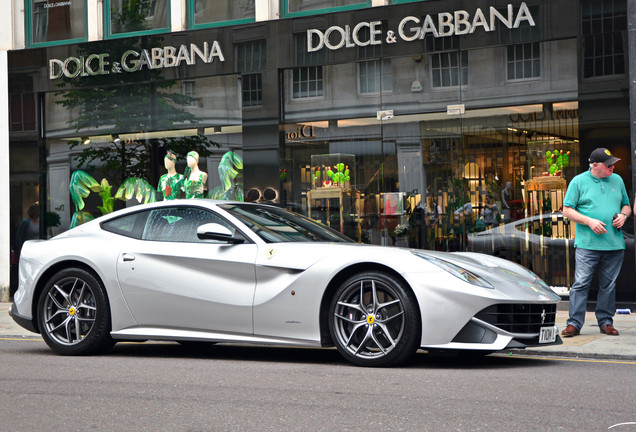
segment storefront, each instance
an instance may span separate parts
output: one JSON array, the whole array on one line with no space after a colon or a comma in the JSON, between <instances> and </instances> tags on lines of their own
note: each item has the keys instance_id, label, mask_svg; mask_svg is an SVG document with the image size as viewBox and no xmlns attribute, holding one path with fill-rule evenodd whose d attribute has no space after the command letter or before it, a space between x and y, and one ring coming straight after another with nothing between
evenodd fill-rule
<instances>
[{"instance_id":1,"label":"storefront","mask_svg":"<svg viewBox=\"0 0 636 432\"><path fill-rule=\"evenodd\" d=\"M33 126L11 133L12 220L19 223L31 201L47 202L40 215L52 212L60 216L60 225L51 228L41 217L40 229L45 237L67 229L76 210L70 176L80 168L99 182L105 177L115 190L129 177L143 178L155 186L164 171L163 158L168 149L178 154L177 171L183 172L188 151L198 151L200 168L209 173L208 191L224 188L223 156L232 151L244 162L231 186L240 187L246 200L274 203L317 219L361 242L450 251L477 251L498 255L528 266L553 286L568 288L573 283L573 228L560 214L567 183L587 166L587 157L595 147L609 147L622 161L615 167L632 195L627 13L626 1L487 1L471 2L448 1L415 2L253 23L16 51L9 54L11 103L36 113ZM628 251L617 292L618 301L635 301L633 223L629 221ZM86 209L99 216L99 193L86 196ZM135 203L118 201L116 207Z\"/></svg>"}]
</instances>

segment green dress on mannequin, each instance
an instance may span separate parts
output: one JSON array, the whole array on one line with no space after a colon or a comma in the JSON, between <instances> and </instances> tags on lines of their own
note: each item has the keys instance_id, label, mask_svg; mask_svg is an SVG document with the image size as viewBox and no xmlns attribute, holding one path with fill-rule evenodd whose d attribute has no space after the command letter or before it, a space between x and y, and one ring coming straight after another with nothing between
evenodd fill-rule
<instances>
[{"instance_id":1,"label":"green dress on mannequin","mask_svg":"<svg viewBox=\"0 0 636 432\"><path fill-rule=\"evenodd\" d=\"M184 186L186 198L203 198L207 182L207 173L200 170L198 166L199 156L197 152L192 151L187 154L187 164L191 171L189 176L185 179Z\"/></svg>"},{"instance_id":2,"label":"green dress on mannequin","mask_svg":"<svg viewBox=\"0 0 636 432\"><path fill-rule=\"evenodd\" d=\"M185 177L181 174L177 173L175 168L176 156L175 154L169 151L164 158L164 165L168 172L160 177L157 189L157 191L162 193L164 200L173 200L179 198L182 191L184 191L184 187Z\"/></svg>"}]
</instances>

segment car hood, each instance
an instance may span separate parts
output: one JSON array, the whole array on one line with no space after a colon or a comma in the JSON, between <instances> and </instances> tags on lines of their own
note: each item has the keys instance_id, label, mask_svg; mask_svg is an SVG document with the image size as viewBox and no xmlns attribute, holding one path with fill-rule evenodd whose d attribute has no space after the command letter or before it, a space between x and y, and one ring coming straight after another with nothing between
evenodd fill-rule
<instances>
[{"instance_id":1,"label":"car hood","mask_svg":"<svg viewBox=\"0 0 636 432\"><path fill-rule=\"evenodd\" d=\"M447 272L433 260L421 259L429 257L443 260L456 265L487 280L494 288L512 298L517 297L557 301L561 298L555 293L539 278L524 267L503 259L484 254L468 252L456 252L452 253L435 251L346 243L280 243L265 245L265 253L260 253L259 265L281 268L294 271L304 271L315 265L335 272L342 268L359 263L373 263L389 267L401 274L425 274ZM458 284L467 283L457 279Z\"/></svg>"}]
</instances>

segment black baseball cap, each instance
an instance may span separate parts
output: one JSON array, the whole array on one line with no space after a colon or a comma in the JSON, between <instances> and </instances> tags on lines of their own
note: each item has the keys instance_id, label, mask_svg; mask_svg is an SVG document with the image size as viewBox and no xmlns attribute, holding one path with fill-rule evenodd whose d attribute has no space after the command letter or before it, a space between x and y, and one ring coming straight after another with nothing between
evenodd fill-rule
<instances>
[{"instance_id":1,"label":"black baseball cap","mask_svg":"<svg viewBox=\"0 0 636 432\"><path fill-rule=\"evenodd\" d=\"M596 148L591 154L589 158L589 163L602 163L606 165L611 165L621 160L621 159L614 157L608 149L604 148Z\"/></svg>"}]
</instances>

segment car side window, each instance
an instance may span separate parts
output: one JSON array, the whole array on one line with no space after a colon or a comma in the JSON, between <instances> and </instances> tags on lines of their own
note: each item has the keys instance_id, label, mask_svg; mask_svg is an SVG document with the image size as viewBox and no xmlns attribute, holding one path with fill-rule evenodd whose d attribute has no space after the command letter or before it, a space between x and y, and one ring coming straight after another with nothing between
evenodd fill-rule
<instances>
[{"instance_id":1,"label":"car side window","mask_svg":"<svg viewBox=\"0 0 636 432\"><path fill-rule=\"evenodd\" d=\"M117 234L137 239L141 238L142 231L147 217L148 217L149 212L146 211L142 212L138 212L130 214L110 220L101 224L101 228L107 231Z\"/></svg>"},{"instance_id":2,"label":"car side window","mask_svg":"<svg viewBox=\"0 0 636 432\"><path fill-rule=\"evenodd\" d=\"M229 229L233 234L236 230L229 223L214 213L203 209L192 207L169 207L152 210L149 215L146 222L142 237L143 240L171 242L208 243L224 243L211 240L200 240L197 236L197 228L201 225L209 223L217 223Z\"/></svg>"}]
</instances>

